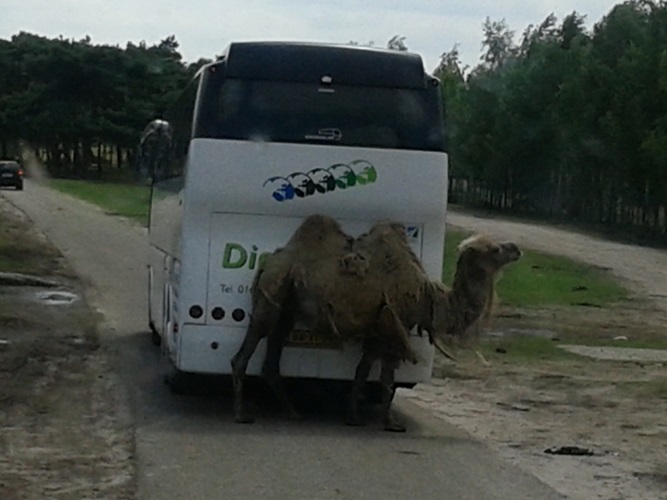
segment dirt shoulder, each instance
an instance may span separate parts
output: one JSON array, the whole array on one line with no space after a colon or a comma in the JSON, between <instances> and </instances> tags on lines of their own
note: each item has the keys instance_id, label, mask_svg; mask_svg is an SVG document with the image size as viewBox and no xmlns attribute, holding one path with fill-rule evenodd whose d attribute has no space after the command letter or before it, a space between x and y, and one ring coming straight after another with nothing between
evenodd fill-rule
<instances>
[{"instance_id":1,"label":"dirt shoulder","mask_svg":"<svg viewBox=\"0 0 667 500\"><path fill-rule=\"evenodd\" d=\"M98 342L96 313L87 305L81 284L73 274L60 254L41 234L35 233L27 217L0 196L0 234L3 240L11 243L13 258L20 257L22 272L46 278L56 286L0 285L0 429L0 499L34 498L134 498L133 436L128 406L120 384L110 368L109 356Z\"/></svg>"},{"instance_id":2,"label":"dirt shoulder","mask_svg":"<svg viewBox=\"0 0 667 500\"><path fill-rule=\"evenodd\" d=\"M622 280L632 292L632 297L610 309L575 307L520 311L501 307L498 316L485 333L496 338L499 348L486 365L469 352L462 352L455 363L441 357L437 359L433 384L420 386L405 395L417 403L482 440L506 458L571 499L667 499L667 363L657 356L624 356L623 342L667 339L667 252L613 242L553 227L490 219L451 211L447 222L469 231L482 232L517 242L520 246L565 256L598 267ZM512 361L503 347L503 340L518 332L537 334L550 338L556 343L569 336L614 346L605 360L571 354L560 359Z\"/></svg>"}]
</instances>

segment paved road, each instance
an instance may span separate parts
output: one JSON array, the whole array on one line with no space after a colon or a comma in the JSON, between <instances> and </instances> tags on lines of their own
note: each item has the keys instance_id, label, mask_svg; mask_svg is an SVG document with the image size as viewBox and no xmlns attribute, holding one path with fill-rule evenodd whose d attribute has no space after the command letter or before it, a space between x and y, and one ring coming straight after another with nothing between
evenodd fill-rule
<instances>
[{"instance_id":1,"label":"paved road","mask_svg":"<svg viewBox=\"0 0 667 500\"><path fill-rule=\"evenodd\" d=\"M117 352L117 366L132 395L138 466L138 498L143 499L350 499L363 498L406 499L549 499L562 497L533 477L502 461L484 446L457 429L416 410L408 401L398 402L415 420L406 434L396 435L380 432L377 427L351 428L340 425L338 416L316 413L302 423L289 422L268 415L252 426L234 425L228 399L219 396L175 397L161 382L161 369L158 351L150 344L146 328L146 231L117 218L106 216L99 209L28 181L24 192L4 191L0 193L25 212L64 254L87 285L88 300L105 315L103 341Z\"/></svg>"}]
</instances>

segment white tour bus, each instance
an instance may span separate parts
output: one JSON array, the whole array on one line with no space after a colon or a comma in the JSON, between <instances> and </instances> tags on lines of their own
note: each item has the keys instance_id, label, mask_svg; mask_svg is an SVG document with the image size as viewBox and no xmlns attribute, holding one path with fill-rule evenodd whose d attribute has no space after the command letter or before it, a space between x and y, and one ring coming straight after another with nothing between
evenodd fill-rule
<instances>
[{"instance_id":1,"label":"white tour bus","mask_svg":"<svg viewBox=\"0 0 667 500\"><path fill-rule=\"evenodd\" d=\"M150 220L150 280L149 319L155 340L159 339L175 373L231 374L230 360L242 343L251 313L251 283L264 254L284 245L305 216L313 214L333 215L348 233L357 236L377 221L389 219L404 222L411 245L431 277L441 279L444 244L447 185L447 161L442 100L438 80L425 73L420 56L411 53L346 46L286 43L232 43L218 60L202 68L166 117L171 127L171 157L168 166L154 170ZM291 338L282 355L281 374L288 377L352 380L361 352L358 345L350 345L341 350L320 343L321 339L314 333ZM409 385L431 378L433 351L427 337L415 335L411 338L422 362L402 365L396 374L397 385ZM263 340L248 367L248 375L260 375L265 348Z\"/></svg>"}]
</instances>

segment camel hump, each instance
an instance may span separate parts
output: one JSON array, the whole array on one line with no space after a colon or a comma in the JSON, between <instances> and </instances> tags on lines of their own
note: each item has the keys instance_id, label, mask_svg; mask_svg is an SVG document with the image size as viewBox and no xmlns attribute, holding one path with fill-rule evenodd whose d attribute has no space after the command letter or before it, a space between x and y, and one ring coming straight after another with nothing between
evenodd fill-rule
<instances>
[{"instance_id":1,"label":"camel hump","mask_svg":"<svg viewBox=\"0 0 667 500\"><path fill-rule=\"evenodd\" d=\"M358 238L355 242L355 250L371 257L375 266L384 273L391 273L400 269L408 270L412 273L424 274L423 266L409 245L406 233L406 228L403 224L393 221L382 221L374 225L369 231Z\"/></svg>"},{"instance_id":2,"label":"camel hump","mask_svg":"<svg viewBox=\"0 0 667 500\"><path fill-rule=\"evenodd\" d=\"M382 221L375 224L368 233L395 238L399 241L405 241L407 244L406 232L406 228L404 224L395 221L386 221Z\"/></svg>"},{"instance_id":3,"label":"camel hump","mask_svg":"<svg viewBox=\"0 0 667 500\"><path fill-rule=\"evenodd\" d=\"M405 226L400 223L392 221L382 221L373 225L367 233L365 233L358 238L358 241L368 242L375 245L382 243L392 245L408 245Z\"/></svg>"},{"instance_id":4,"label":"camel hump","mask_svg":"<svg viewBox=\"0 0 667 500\"><path fill-rule=\"evenodd\" d=\"M311 246L345 245L349 246L353 238L346 234L342 229L340 223L331 217L320 214L317 214L306 217L287 243L287 247L302 246L312 247Z\"/></svg>"}]
</instances>

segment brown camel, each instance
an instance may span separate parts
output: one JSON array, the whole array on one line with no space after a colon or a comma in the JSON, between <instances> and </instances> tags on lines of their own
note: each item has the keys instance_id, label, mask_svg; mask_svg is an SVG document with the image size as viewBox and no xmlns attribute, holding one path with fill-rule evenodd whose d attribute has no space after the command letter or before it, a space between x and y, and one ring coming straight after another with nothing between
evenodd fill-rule
<instances>
[{"instance_id":1,"label":"brown camel","mask_svg":"<svg viewBox=\"0 0 667 500\"><path fill-rule=\"evenodd\" d=\"M403 225L390 222L379 223L356 240L345 234L338 223L327 216L317 215L307 218L285 246L268 256L255 278L253 289L253 315L242 346L232 360L235 401L233 405L237 422L253 422L243 404L243 383L248 362L262 338L267 337L267 350L262 373L284 406L296 417L280 381L279 364L285 340L296 324L330 338L361 342L363 354L357 367L349 402L347 423L360 425L358 403L373 364L380 360L384 429L395 431L406 430L393 417L390 411L396 369L402 361L418 362L409 342L409 331L416 326L419 331L427 331L431 339L437 341L446 335L461 335L489 309L493 300L495 282L499 271L506 265L517 260L522 254L513 243L496 243L486 236L473 236L460 245L456 273L452 290L429 279L419 261L408 245Z\"/></svg>"}]
</instances>

